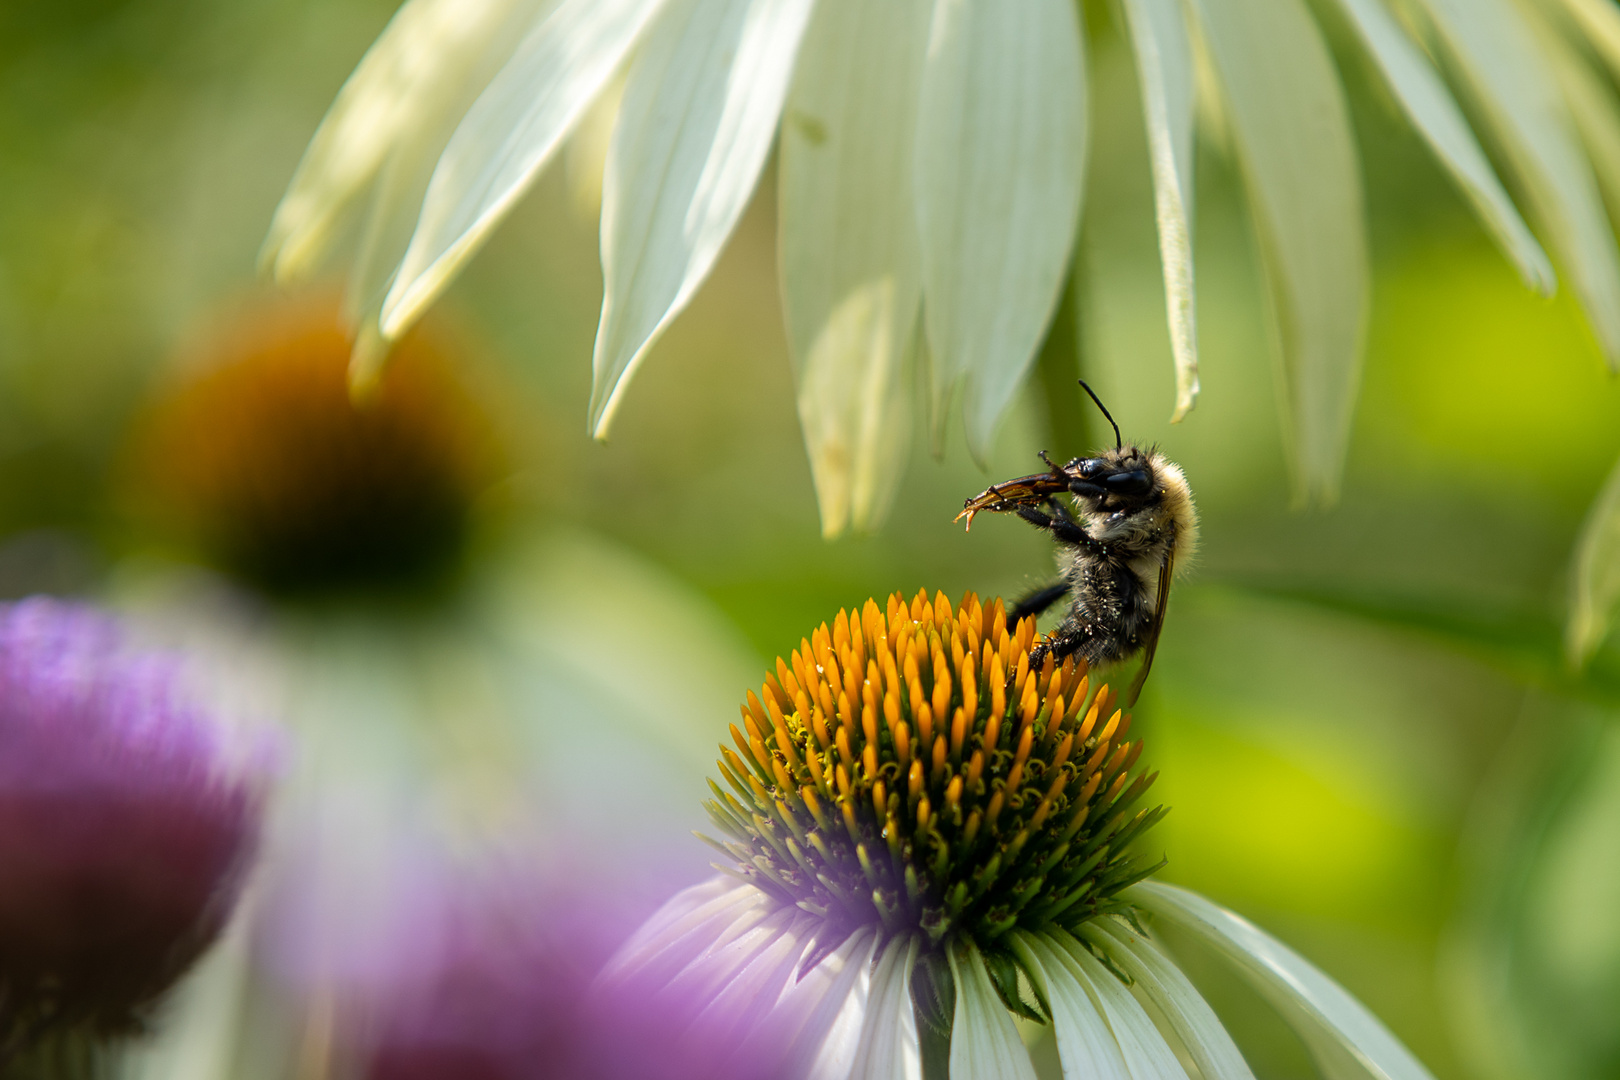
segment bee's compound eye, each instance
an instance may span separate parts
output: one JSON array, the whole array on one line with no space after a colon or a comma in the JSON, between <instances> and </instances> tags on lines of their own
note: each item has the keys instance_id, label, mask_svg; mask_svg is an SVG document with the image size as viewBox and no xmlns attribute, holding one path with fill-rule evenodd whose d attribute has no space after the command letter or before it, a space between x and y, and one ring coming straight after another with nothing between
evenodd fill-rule
<instances>
[{"instance_id":1,"label":"bee's compound eye","mask_svg":"<svg viewBox=\"0 0 1620 1080\"><path fill-rule=\"evenodd\" d=\"M1083 479L1093 479L1108 469L1108 462L1102 458L1093 458L1078 461L1078 476Z\"/></svg>"},{"instance_id":2,"label":"bee's compound eye","mask_svg":"<svg viewBox=\"0 0 1620 1080\"><path fill-rule=\"evenodd\" d=\"M1115 473L1106 477L1103 482L1110 492L1128 495L1146 495L1151 489L1152 483L1148 472L1141 470L1133 470L1127 472Z\"/></svg>"}]
</instances>

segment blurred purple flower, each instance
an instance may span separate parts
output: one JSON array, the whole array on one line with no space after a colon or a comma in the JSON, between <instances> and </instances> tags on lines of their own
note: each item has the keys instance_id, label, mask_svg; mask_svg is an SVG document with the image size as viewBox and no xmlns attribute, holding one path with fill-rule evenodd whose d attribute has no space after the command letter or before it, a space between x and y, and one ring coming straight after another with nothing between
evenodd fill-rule
<instances>
[{"instance_id":1,"label":"blurred purple flower","mask_svg":"<svg viewBox=\"0 0 1620 1080\"><path fill-rule=\"evenodd\" d=\"M421 964L415 974L387 988L371 1025L353 1024L350 1030L373 1032L361 1052L363 1080L751 1080L765 1074L719 1057L710 1045L692 1042L687 1017L677 1028L667 1010L658 1011L627 987L609 994L591 987L596 973L626 928L583 895L573 895L520 876L493 881L475 874L462 877L457 893L403 943Z\"/></svg>"},{"instance_id":2,"label":"blurred purple flower","mask_svg":"<svg viewBox=\"0 0 1620 1080\"><path fill-rule=\"evenodd\" d=\"M261 798L245 761L231 763L221 728L182 692L179 663L174 656L132 650L115 620L88 606L37 598L0 606L0 1031L14 1049L45 1033L74 1027L101 1034L129 1030L217 936L231 909L257 838Z\"/></svg>"}]
</instances>

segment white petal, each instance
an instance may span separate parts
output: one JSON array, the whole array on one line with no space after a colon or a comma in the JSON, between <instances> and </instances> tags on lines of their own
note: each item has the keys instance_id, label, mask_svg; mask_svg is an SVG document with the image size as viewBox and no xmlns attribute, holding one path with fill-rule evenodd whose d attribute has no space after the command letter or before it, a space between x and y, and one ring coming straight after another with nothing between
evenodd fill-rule
<instances>
[{"instance_id":1,"label":"white petal","mask_svg":"<svg viewBox=\"0 0 1620 1080\"><path fill-rule=\"evenodd\" d=\"M894 938L889 942L871 978L871 987L864 1025L853 1063L846 1075L828 1067L811 1073L811 1080L879 1080L922 1080L920 1045L912 1000L910 978L919 951L916 938Z\"/></svg>"},{"instance_id":2,"label":"white petal","mask_svg":"<svg viewBox=\"0 0 1620 1080\"><path fill-rule=\"evenodd\" d=\"M1504 0L1421 0L1469 81L1501 141L1553 249L1568 272L1595 333L1612 367L1620 367L1620 257L1588 162L1580 146L1547 58L1538 50L1535 37L1514 5Z\"/></svg>"},{"instance_id":3,"label":"white petal","mask_svg":"<svg viewBox=\"0 0 1620 1080\"><path fill-rule=\"evenodd\" d=\"M935 367L933 385L936 425L955 384L965 375L964 409L970 448L981 458L987 453L994 425L1020 385L1056 305L1071 251L1080 210L1087 133L1083 41L1072 0L938 0L923 78L915 165L928 342Z\"/></svg>"},{"instance_id":4,"label":"white petal","mask_svg":"<svg viewBox=\"0 0 1620 1080\"><path fill-rule=\"evenodd\" d=\"M1154 179L1156 212L1172 349L1177 371L1177 400L1171 422L1178 422L1194 406L1199 391L1192 242L1195 79L1192 52L1182 9L1177 0L1123 0L1136 57Z\"/></svg>"},{"instance_id":5,"label":"white petal","mask_svg":"<svg viewBox=\"0 0 1620 1080\"><path fill-rule=\"evenodd\" d=\"M1068 960L1041 935L1021 934L1013 937L1013 943L1052 1010L1054 1032L1065 1077L1077 1080L1132 1080L1132 1073L1125 1060L1119 1043L1085 985L1084 979L1072 970L1076 965Z\"/></svg>"},{"instance_id":6,"label":"white petal","mask_svg":"<svg viewBox=\"0 0 1620 1080\"><path fill-rule=\"evenodd\" d=\"M1194 0L1224 96L1225 113L1243 168L1268 283L1284 375L1285 425L1292 453L1297 494L1303 499L1327 502L1336 497L1358 385L1368 276L1359 170L1340 83L1320 33L1300 0Z\"/></svg>"},{"instance_id":7,"label":"white petal","mask_svg":"<svg viewBox=\"0 0 1620 1080\"><path fill-rule=\"evenodd\" d=\"M1253 1074L1214 1012L1179 969L1147 941L1137 937L1111 919L1098 919L1086 924L1082 931L1086 938L1100 945L1125 972L1130 975L1166 1017L1194 1060L1204 1080L1253 1080Z\"/></svg>"},{"instance_id":8,"label":"white petal","mask_svg":"<svg viewBox=\"0 0 1620 1080\"><path fill-rule=\"evenodd\" d=\"M753 191L771 145L812 0L669 0L649 30L631 70L605 171L601 239L605 295L594 355L590 423L597 436L604 436L627 379L670 320L683 309L707 275Z\"/></svg>"},{"instance_id":9,"label":"white petal","mask_svg":"<svg viewBox=\"0 0 1620 1080\"><path fill-rule=\"evenodd\" d=\"M932 0L820 0L807 29L784 113L779 162L779 221L783 295L790 350L796 369L800 417L819 498L824 533L835 537L851 524L860 531L874 527L888 507L910 446L902 374L915 336L921 296L912 172L917 106Z\"/></svg>"},{"instance_id":10,"label":"white petal","mask_svg":"<svg viewBox=\"0 0 1620 1080\"><path fill-rule=\"evenodd\" d=\"M1509 258L1513 260L1527 286L1548 296L1557 287L1552 267L1506 193L1451 94L1417 46L1401 30L1379 0L1337 0L1410 119L1429 144Z\"/></svg>"},{"instance_id":11,"label":"white petal","mask_svg":"<svg viewBox=\"0 0 1620 1080\"><path fill-rule=\"evenodd\" d=\"M768 1022L740 1055L745 1060L755 1060L761 1046L779 1045L791 1048L786 1076L812 1076L811 1063L826 1060L834 1063L830 1075L847 1076L866 1019L877 940L876 934L868 928L855 932L790 985L776 1005Z\"/></svg>"},{"instance_id":12,"label":"white petal","mask_svg":"<svg viewBox=\"0 0 1620 1080\"><path fill-rule=\"evenodd\" d=\"M768 900L758 889L722 875L682 891L651 916L620 949L604 968L603 981L650 977L661 983L724 938L727 932L735 933L764 918L772 908Z\"/></svg>"},{"instance_id":13,"label":"white petal","mask_svg":"<svg viewBox=\"0 0 1620 1080\"><path fill-rule=\"evenodd\" d=\"M507 40L542 6L533 0L412 0L399 10L342 88L312 140L274 216L261 257L282 281L307 275L330 246L348 211L391 159L409 173L421 156L429 167L443 142L434 137L446 119L450 124L510 50Z\"/></svg>"},{"instance_id":14,"label":"white petal","mask_svg":"<svg viewBox=\"0 0 1620 1080\"><path fill-rule=\"evenodd\" d=\"M950 1047L949 1074L952 1080L1036 1080L1033 1066L1012 1018L995 989L976 947L971 942L946 949L955 984L955 1007Z\"/></svg>"},{"instance_id":15,"label":"white petal","mask_svg":"<svg viewBox=\"0 0 1620 1080\"><path fill-rule=\"evenodd\" d=\"M1613 72L1620 75L1620 10L1609 0L1563 0L1564 6L1583 30L1588 42L1598 53Z\"/></svg>"},{"instance_id":16,"label":"white petal","mask_svg":"<svg viewBox=\"0 0 1620 1080\"><path fill-rule=\"evenodd\" d=\"M1381 1080L1432 1080L1432 1076L1375 1016L1334 981L1294 952L1244 919L1187 890L1155 882L1143 882L1121 894L1145 911L1196 934L1234 961L1239 971L1272 1003L1312 1049L1325 1072L1334 1077L1362 1075Z\"/></svg>"},{"instance_id":17,"label":"white petal","mask_svg":"<svg viewBox=\"0 0 1620 1080\"><path fill-rule=\"evenodd\" d=\"M1186 1080L1187 1074L1173 1051L1140 1004L1114 974L1110 972L1074 937L1061 930L1043 936L1049 948L1073 980L1079 983L1106 1020L1133 1080Z\"/></svg>"},{"instance_id":18,"label":"white petal","mask_svg":"<svg viewBox=\"0 0 1620 1080\"><path fill-rule=\"evenodd\" d=\"M783 907L764 920L752 935L745 935L711 958L696 962L678 975L661 996L675 1007L702 1003L692 1025L710 1045L728 1045L739 1042L751 1033L771 1029L768 1022L783 996L791 989L808 949L814 948L813 934L818 924L811 916ZM749 953L747 961L736 965L731 956Z\"/></svg>"},{"instance_id":19,"label":"white petal","mask_svg":"<svg viewBox=\"0 0 1620 1080\"><path fill-rule=\"evenodd\" d=\"M439 294L516 202L618 68L663 0L562 0L527 36L466 114L440 157L422 205L419 222L381 312L381 330L386 338L398 337Z\"/></svg>"},{"instance_id":20,"label":"white petal","mask_svg":"<svg viewBox=\"0 0 1620 1080\"><path fill-rule=\"evenodd\" d=\"M1566 629L1566 651L1573 662L1582 663L1589 659L1608 635L1616 606L1620 603L1620 464L1617 464L1591 508L1578 538L1575 551L1570 614Z\"/></svg>"}]
</instances>

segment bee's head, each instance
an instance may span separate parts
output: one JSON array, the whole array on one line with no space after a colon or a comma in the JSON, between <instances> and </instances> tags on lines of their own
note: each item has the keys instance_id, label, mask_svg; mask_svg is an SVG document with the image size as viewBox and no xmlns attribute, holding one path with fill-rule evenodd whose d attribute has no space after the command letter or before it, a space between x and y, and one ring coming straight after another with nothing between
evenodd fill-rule
<instances>
[{"instance_id":1,"label":"bee's head","mask_svg":"<svg viewBox=\"0 0 1620 1080\"><path fill-rule=\"evenodd\" d=\"M1081 502L1085 510L1095 514L1130 513L1156 503L1163 490L1158 467L1163 460L1161 455L1130 445L1120 445L1094 456L1071 462L1064 470L1071 477L1070 490Z\"/></svg>"}]
</instances>

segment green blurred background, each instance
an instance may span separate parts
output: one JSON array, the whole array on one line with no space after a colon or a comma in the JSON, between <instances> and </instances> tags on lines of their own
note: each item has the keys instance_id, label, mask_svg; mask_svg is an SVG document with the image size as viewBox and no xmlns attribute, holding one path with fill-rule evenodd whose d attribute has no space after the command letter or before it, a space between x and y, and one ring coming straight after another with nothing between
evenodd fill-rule
<instances>
[{"instance_id":1,"label":"green blurred background","mask_svg":"<svg viewBox=\"0 0 1620 1080\"><path fill-rule=\"evenodd\" d=\"M1094 132L1076 284L1080 365L1133 440L1157 443L1186 469L1203 514L1203 553L1175 596L1152 682L1137 712L1172 815L1157 832L1174 879L1236 907L1313 958L1369 1003L1440 1076L1620 1076L1620 692L1620 659L1607 649L1584 677L1565 672L1558 651L1568 557L1583 513L1620 451L1620 395L1572 301L1527 294L1354 55L1339 51L1363 153L1375 274L1364 383L1341 505L1308 515L1290 510L1257 267L1234 170L1213 138L1198 157L1197 263L1204 396L1185 424L1168 425L1173 388L1136 79L1114 21L1091 4ZM264 292L253 262L272 209L328 102L392 11L390 0L10 0L0 14L0 384L0 593L96 592L154 543L121 509L121 457L134 411L200 329ZM584 421L600 287L588 154L552 169L439 305L479 372L501 386L517 459L509 516L611 539L703 593L766 661L838 608L896 589L1015 594L1050 572L1049 545L1016 520L984 517L969 535L950 520L966 495L1035 466L1034 452L1082 453L1100 434L1055 350L1004 428L986 473L971 463L956 431L937 460L920 437L893 516L877 536L824 544L797 422L777 293L770 175L712 278L630 387L609 444L591 442ZM1311 1076L1304 1049L1245 992L1190 956L1262 1077Z\"/></svg>"}]
</instances>

